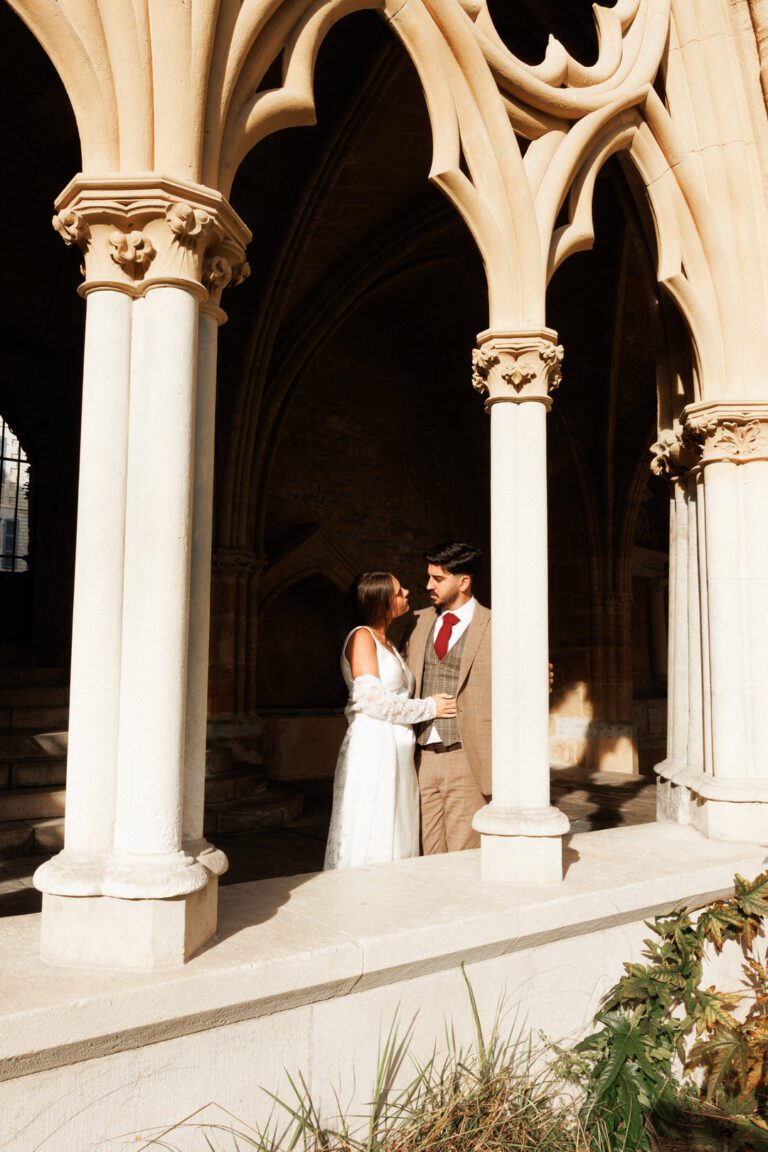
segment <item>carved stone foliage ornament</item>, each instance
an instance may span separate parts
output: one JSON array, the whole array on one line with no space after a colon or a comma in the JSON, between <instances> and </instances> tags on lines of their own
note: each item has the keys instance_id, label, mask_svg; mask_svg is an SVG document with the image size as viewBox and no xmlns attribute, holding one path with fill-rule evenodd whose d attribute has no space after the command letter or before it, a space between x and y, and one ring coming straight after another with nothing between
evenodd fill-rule
<instances>
[{"instance_id":1,"label":"carved stone foliage ornament","mask_svg":"<svg viewBox=\"0 0 768 1152\"><path fill-rule=\"evenodd\" d=\"M684 443L681 430L663 429L659 434L659 438L651 447L650 451L652 457L650 465L651 470L654 474L671 480L681 478L696 464L698 457L698 452L688 445Z\"/></svg>"},{"instance_id":2,"label":"carved stone foliage ornament","mask_svg":"<svg viewBox=\"0 0 768 1152\"><path fill-rule=\"evenodd\" d=\"M132 278L139 278L155 257L156 252L151 240L139 230L132 230L128 234L115 229L110 235L108 240L111 259L128 273Z\"/></svg>"},{"instance_id":3,"label":"carved stone foliage ornament","mask_svg":"<svg viewBox=\"0 0 768 1152\"><path fill-rule=\"evenodd\" d=\"M564 357L564 348L554 342L555 334L549 330L538 330L530 333L488 333L480 337L480 346L473 351L472 364L472 383L475 390L486 397L486 409L501 401L518 402L534 400L551 405L550 395L560 384L562 377L561 365Z\"/></svg>"},{"instance_id":4,"label":"carved stone foliage ornament","mask_svg":"<svg viewBox=\"0 0 768 1152\"><path fill-rule=\"evenodd\" d=\"M755 402L740 404L725 402L715 402L689 406L685 412L682 432L684 444L700 452L702 464L724 461L737 464L768 459L768 403Z\"/></svg>"},{"instance_id":5,"label":"carved stone foliage ornament","mask_svg":"<svg viewBox=\"0 0 768 1152\"><path fill-rule=\"evenodd\" d=\"M208 212L202 209L196 209L184 202L175 202L168 206L165 213L167 221L172 233L178 238L188 237L193 238L200 236L206 231L212 231L215 227L214 220Z\"/></svg>"},{"instance_id":6,"label":"carved stone foliage ornament","mask_svg":"<svg viewBox=\"0 0 768 1152\"><path fill-rule=\"evenodd\" d=\"M87 222L76 212L71 210L65 210L54 215L51 224L67 245L77 244L84 246L90 238L90 229Z\"/></svg>"}]
</instances>

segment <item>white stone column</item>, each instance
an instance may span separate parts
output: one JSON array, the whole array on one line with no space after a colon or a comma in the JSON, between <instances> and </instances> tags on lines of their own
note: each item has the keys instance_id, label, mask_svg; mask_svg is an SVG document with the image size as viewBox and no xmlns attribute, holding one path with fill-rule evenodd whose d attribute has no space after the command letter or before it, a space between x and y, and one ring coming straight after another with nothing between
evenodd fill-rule
<instances>
[{"instance_id":1,"label":"white stone column","mask_svg":"<svg viewBox=\"0 0 768 1152\"><path fill-rule=\"evenodd\" d=\"M697 498L689 470L696 459L683 443L679 429L665 429L652 447L651 471L670 480L669 641L667 757L654 768L658 776L657 795L657 819L684 824L690 823L690 793L681 781L691 770L700 772L702 760L701 620L698 542Z\"/></svg>"},{"instance_id":2,"label":"white stone column","mask_svg":"<svg viewBox=\"0 0 768 1152\"><path fill-rule=\"evenodd\" d=\"M546 415L551 403L549 392L558 386L563 352L552 330L544 329L523 333L487 332L480 335L474 359L474 387L488 396L486 407L491 417L491 565L493 623L492 670L492 763L493 799L474 816L473 827L481 833L482 878L532 884L560 883L563 878L562 838L570 826L566 816L550 804L548 728L548 574L547 535Z\"/></svg>"},{"instance_id":3,"label":"white stone column","mask_svg":"<svg viewBox=\"0 0 768 1152\"><path fill-rule=\"evenodd\" d=\"M111 896L154 898L183 895L206 887L209 877L205 867L181 851L186 722L193 494L195 471L195 421L198 330L198 298L184 287L161 285L150 289L137 304L130 409L124 592L124 623L114 855L102 891Z\"/></svg>"},{"instance_id":4,"label":"white stone column","mask_svg":"<svg viewBox=\"0 0 768 1152\"><path fill-rule=\"evenodd\" d=\"M64 850L37 870L34 883L43 892L86 897L100 893L104 866L112 847L115 805L122 628L123 567L130 358L133 296L121 289L103 288L87 292L82 402L79 488L70 691L65 838ZM70 243L74 241L59 224L59 230Z\"/></svg>"},{"instance_id":5,"label":"white stone column","mask_svg":"<svg viewBox=\"0 0 768 1152\"><path fill-rule=\"evenodd\" d=\"M692 478L696 488L697 535L698 557L701 670L703 742L703 768L705 773L712 775L712 720L711 697L708 588L706 553L706 495L704 483L703 470L698 466L692 470Z\"/></svg>"},{"instance_id":6,"label":"white stone column","mask_svg":"<svg viewBox=\"0 0 768 1152\"><path fill-rule=\"evenodd\" d=\"M212 847L204 838L203 824L204 819L210 618L216 383L218 328L224 314L208 303L200 309L196 382L195 425L195 470L192 511L192 533L188 646L188 673L185 733L185 773L182 827L184 851L189 855L200 860L210 872L220 876L228 866L224 853Z\"/></svg>"},{"instance_id":7,"label":"white stone column","mask_svg":"<svg viewBox=\"0 0 768 1152\"><path fill-rule=\"evenodd\" d=\"M68 795L67 842L82 839L81 830L99 824L103 849L91 888L77 900L62 886L43 888L42 955L52 963L149 968L182 963L216 931L217 877L226 867L226 858L202 839L205 748L216 325L223 315L217 307L222 286L246 275L242 252L250 234L216 191L150 174L133 177L76 178L59 199L59 229L68 228L85 253L86 292L128 300L130 321L117 344L125 400L112 413L114 445L84 441L81 468L95 494L102 483L110 494L115 473L122 468L121 502L111 530L112 551L105 558L92 551L93 581L98 584L106 570L111 609L121 622L105 646L76 615L74 651L82 653L84 683L100 685L113 739L112 760L102 760L100 790L77 787ZM108 357L109 330L94 334L95 345ZM87 811L103 799L102 812Z\"/></svg>"},{"instance_id":8,"label":"white stone column","mask_svg":"<svg viewBox=\"0 0 768 1152\"><path fill-rule=\"evenodd\" d=\"M767 841L768 831L768 563L768 402L720 402L697 403L685 409L683 432L687 443L700 452L698 499L704 501L698 529L703 529L703 559L700 574L703 629L702 694L703 761L696 772L694 764L678 782L686 786L691 796L691 822L707 836L722 839Z\"/></svg>"},{"instance_id":9,"label":"white stone column","mask_svg":"<svg viewBox=\"0 0 768 1152\"><path fill-rule=\"evenodd\" d=\"M686 742L686 763L689 771L702 771L704 766L703 739L702 642L701 607L701 586L699 566L697 499L698 494L696 476L689 472L686 477L686 496L688 523L688 561L687 582L688 616L688 707Z\"/></svg>"}]
</instances>

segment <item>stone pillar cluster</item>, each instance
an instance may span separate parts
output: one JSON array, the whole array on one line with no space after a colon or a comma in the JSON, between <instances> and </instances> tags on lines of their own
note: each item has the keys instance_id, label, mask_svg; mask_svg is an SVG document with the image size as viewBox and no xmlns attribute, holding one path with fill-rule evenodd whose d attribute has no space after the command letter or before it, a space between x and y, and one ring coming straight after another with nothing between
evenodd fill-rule
<instances>
[{"instance_id":1,"label":"stone pillar cluster","mask_svg":"<svg viewBox=\"0 0 768 1152\"><path fill-rule=\"evenodd\" d=\"M481 834L482 875L485 879L557 884L563 877L562 837L569 829L568 817L550 804L549 754L547 486L546 481L546 416L552 402L550 394L560 383L563 352L554 331L544 328L526 332L486 332L480 335L474 357L473 387L486 397L485 405L491 419L491 576L493 605L492 692L492 756L493 800L474 817L473 825Z\"/></svg>"},{"instance_id":2,"label":"stone pillar cluster","mask_svg":"<svg viewBox=\"0 0 768 1152\"><path fill-rule=\"evenodd\" d=\"M250 233L219 193L187 182L150 176L74 179L59 198L53 224L67 244L78 244L83 251L85 281L80 290L87 302L65 841L64 851L36 871L35 883L44 893L42 956L55 962L150 966L181 962L215 931L217 878L227 867L226 858L203 839L203 827L217 329L224 316L219 304L222 289L248 275L243 252Z\"/></svg>"},{"instance_id":3,"label":"stone pillar cluster","mask_svg":"<svg viewBox=\"0 0 768 1152\"><path fill-rule=\"evenodd\" d=\"M669 725L667 758L659 767L659 818L692 824L706 835L718 839L763 841L768 834L768 629L768 402L708 401L687 406L677 431L666 431L654 447L653 469L671 480Z\"/></svg>"}]
</instances>

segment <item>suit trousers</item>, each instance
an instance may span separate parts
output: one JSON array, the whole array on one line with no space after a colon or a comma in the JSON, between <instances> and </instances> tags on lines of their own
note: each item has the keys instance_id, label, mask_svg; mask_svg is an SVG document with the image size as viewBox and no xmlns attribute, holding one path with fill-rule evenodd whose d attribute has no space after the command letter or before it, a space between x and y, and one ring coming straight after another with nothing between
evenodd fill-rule
<instances>
[{"instance_id":1,"label":"suit trousers","mask_svg":"<svg viewBox=\"0 0 768 1152\"><path fill-rule=\"evenodd\" d=\"M439 754L422 749L418 769L421 815L421 834L423 855L429 855L480 847L480 836L471 826L473 815L487 802L467 761L463 748Z\"/></svg>"}]
</instances>

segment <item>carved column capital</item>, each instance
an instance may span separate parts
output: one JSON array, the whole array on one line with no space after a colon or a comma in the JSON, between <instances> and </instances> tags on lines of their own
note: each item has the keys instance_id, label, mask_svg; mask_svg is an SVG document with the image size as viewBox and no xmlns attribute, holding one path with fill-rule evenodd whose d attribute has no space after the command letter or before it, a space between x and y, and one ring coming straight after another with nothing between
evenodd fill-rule
<instances>
[{"instance_id":1,"label":"carved column capital","mask_svg":"<svg viewBox=\"0 0 768 1152\"><path fill-rule=\"evenodd\" d=\"M682 439L685 446L699 453L701 465L719 462L742 464L760 460L768 460L768 402L761 401L743 402L717 401L690 405L683 412Z\"/></svg>"},{"instance_id":2,"label":"carved column capital","mask_svg":"<svg viewBox=\"0 0 768 1152\"><path fill-rule=\"evenodd\" d=\"M681 429L661 429L658 440L652 445L650 450L652 458L650 465L651 470L655 475L663 477L673 481L685 478L691 469L698 462L698 451L684 442Z\"/></svg>"},{"instance_id":3,"label":"carved column capital","mask_svg":"<svg viewBox=\"0 0 768 1152\"><path fill-rule=\"evenodd\" d=\"M84 255L82 294L106 286L138 297L155 285L170 284L185 288L218 311L222 289L244 280L245 248L251 234L223 196L212 189L184 181L153 175L141 176L75 177L57 200L53 226L67 244L78 244Z\"/></svg>"},{"instance_id":4,"label":"carved column capital","mask_svg":"<svg viewBox=\"0 0 768 1152\"><path fill-rule=\"evenodd\" d=\"M542 328L525 332L508 332L488 331L480 334L472 359L473 372L472 383L476 391L487 397L485 404L486 411L495 403L537 401L549 408L552 402L550 394L556 390L562 379L561 365L564 355L564 348L556 343L557 335L551 329Z\"/></svg>"}]
</instances>

